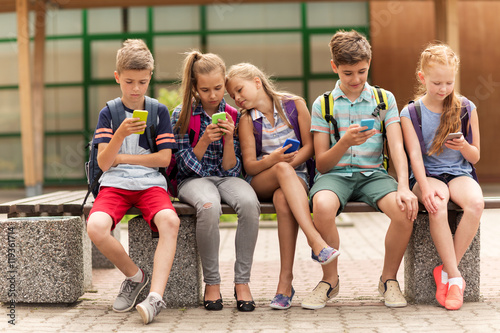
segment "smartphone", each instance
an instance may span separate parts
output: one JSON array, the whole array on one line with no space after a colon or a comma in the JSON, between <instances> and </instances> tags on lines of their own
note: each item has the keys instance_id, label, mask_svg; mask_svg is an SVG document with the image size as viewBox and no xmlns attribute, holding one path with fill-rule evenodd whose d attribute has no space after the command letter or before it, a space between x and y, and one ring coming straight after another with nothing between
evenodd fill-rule
<instances>
[{"instance_id":1,"label":"smartphone","mask_svg":"<svg viewBox=\"0 0 500 333\"><path fill-rule=\"evenodd\" d=\"M360 131L363 132L373 129L375 119L362 119L361 122L360 126L363 127L367 126L368 128L365 130Z\"/></svg>"},{"instance_id":2,"label":"smartphone","mask_svg":"<svg viewBox=\"0 0 500 333\"><path fill-rule=\"evenodd\" d=\"M293 145L285 151L285 154L291 153L296 151L298 150L300 145L300 141L293 139L288 138L283 145L283 147L287 146L291 144Z\"/></svg>"},{"instance_id":3,"label":"smartphone","mask_svg":"<svg viewBox=\"0 0 500 333\"><path fill-rule=\"evenodd\" d=\"M140 118L140 122L141 121L147 122L148 111L144 110L134 110L133 113L132 117L135 118ZM143 134L144 132L144 130L141 131L133 134Z\"/></svg>"},{"instance_id":4,"label":"smartphone","mask_svg":"<svg viewBox=\"0 0 500 333\"><path fill-rule=\"evenodd\" d=\"M226 120L226 113L224 112L220 112L212 115L212 124L218 124L218 120L220 119L222 120Z\"/></svg>"},{"instance_id":5,"label":"smartphone","mask_svg":"<svg viewBox=\"0 0 500 333\"><path fill-rule=\"evenodd\" d=\"M226 120L226 112L220 112L212 115L212 124L218 124L218 120L220 119L222 120ZM225 133L222 133L222 135L225 135Z\"/></svg>"},{"instance_id":6,"label":"smartphone","mask_svg":"<svg viewBox=\"0 0 500 333\"><path fill-rule=\"evenodd\" d=\"M445 142L449 140L451 140L462 137L463 134L460 132L456 132L458 133L452 133L448 134L448 135L445 140Z\"/></svg>"}]
</instances>

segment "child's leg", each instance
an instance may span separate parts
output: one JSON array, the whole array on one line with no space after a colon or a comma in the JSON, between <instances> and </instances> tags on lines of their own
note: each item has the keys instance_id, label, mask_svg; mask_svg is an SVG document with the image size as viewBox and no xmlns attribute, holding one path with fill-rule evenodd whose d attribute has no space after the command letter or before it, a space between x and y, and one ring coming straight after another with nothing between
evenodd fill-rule
<instances>
[{"instance_id":1,"label":"child's leg","mask_svg":"<svg viewBox=\"0 0 500 333\"><path fill-rule=\"evenodd\" d=\"M282 190L278 189L274 192L273 201L276 211L278 223L278 235L280 251L280 270L278 286L276 293L290 296L292 291L293 269L294 257L296 248L296 244L298 232L298 225L292 213Z\"/></svg>"},{"instance_id":2,"label":"child's leg","mask_svg":"<svg viewBox=\"0 0 500 333\"><path fill-rule=\"evenodd\" d=\"M465 253L477 232L480 223L480 219L484 208L484 200L481 188L477 182L471 178L466 176L458 177L452 180L448 184L450 191L451 200L461 207L463 210L463 215L454 237L454 243L457 266Z\"/></svg>"},{"instance_id":3,"label":"child's leg","mask_svg":"<svg viewBox=\"0 0 500 333\"><path fill-rule=\"evenodd\" d=\"M153 231L158 231L159 235L158 243L155 252L152 278L150 291L155 292L162 296L169 276L176 249L177 236L179 228L180 222L166 190L160 187L153 187L140 192L140 197L133 203L141 212L144 218L149 224Z\"/></svg>"},{"instance_id":4,"label":"child's leg","mask_svg":"<svg viewBox=\"0 0 500 333\"><path fill-rule=\"evenodd\" d=\"M338 197L334 192L327 190L322 190L314 194L313 199L313 206L314 224L322 237L326 241L328 245L339 250L340 242L338 230L335 222L335 218L340 207L340 202ZM337 285L338 279L338 257L331 263L326 265L322 265L323 275L322 280L329 283L333 287Z\"/></svg>"},{"instance_id":5,"label":"child's leg","mask_svg":"<svg viewBox=\"0 0 500 333\"><path fill-rule=\"evenodd\" d=\"M170 209L165 209L158 212L155 216L154 221L157 227L159 234L159 238L154 258L153 272L150 291L163 295L171 269L176 249L177 238L180 222L178 217L175 211Z\"/></svg>"},{"instance_id":6,"label":"child's leg","mask_svg":"<svg viewBox=\"0 0 500 333\"><path fill-rule=\"evenodd\" d=\"M301 179L297 176L295 171L289 163L279 162L269 169L262 172L253 178L251 184L260 198L265 199L270 199L276 189L280 188L283 193L296 221L298 222L306 237L309 245L313 250L315 254L319 254L321 250L327 246L327 242L322 238L318 231L314 226L311 218L309 206L307 198L306 186Z\"/></svg>"},{"instance_id":7,"label":"child's leg","mask_svg":"<svg viewBox=\"0 0 500 333\"><path fill-rule=\"evenodd\" d=\"M219 246L220 242L219 225L219 220L221 212L221 201L219 191L214 183L215 179L219 179L219 177L207 177L205 178L192 178L184 181L179 187L178 192L179 200L194 206L197 212L196 231L196 238L202 264L204 280L206 284L205 293L205 300L217 300L220 296L220 282L221 282L219 270Z\"/></svg>"},{"instance_id":8,"label":"child's leg","mask_svg":"<svg viewBox=\"0 0 500 333\"><path fill-rule=\"evenodd\" d=\"M113 223L111 218L107 213L101 212L95 212L90 215L87 224L87 231L91 240L103 255L111 261L125 276L130 277L136 274L139 268L135 264L130 258L123 247L123 245L115 238L110 233Z\"/></svg>"},{"instance_id":9,"label":"child's leg","mask_svg":"<svg viewBox=\"0 0 500 333\"><path fill-rule=\"evenodd\" d=\"M385 213L391 220L385 239L385 249L384 264L381 278L384 282L388 279L392 279L396 280L398 270L411 235L413 227L413 222L408 219L406 211L401 211L396 201L396 192L390 192L377 202L379 209Z\"/></svg>"},{"instance_id":10,"label":"child's leg","mask_svg":"<svg viewBox=\"0 0 500 333\"><path fill-rule=\"evenodd\" d=\"M449 227L447 206L449 201L449 190L447 185L443 182L437 179L430 177L427 178L430 186L446 197L443 200L436 196L435 201L438 207L436 214L429 214L430 232L437 251L443 263L443 270L447 273L449 277L461 277L460 273L457 268L456 257L452 235ZM420 201L422 196L419 184L417 183L414 188L414 191Z\"/></svg>"},{"instance_id":11,"label":"child's leg","mask_svg":"<svg viewBox=\"0 0 500 333\"><path fill-rule=\"evenodd\" d=\"M260 209L260 203L254 190L247 182L240 178L234 177L223 177L217 183L218 189L222 200L234 209L238 216L238 223L235 240L236 255L235 270L235 286L238 297L238 300L252 300L249 285L254 252L258 234Z\"/></svg>"}]
</instances>

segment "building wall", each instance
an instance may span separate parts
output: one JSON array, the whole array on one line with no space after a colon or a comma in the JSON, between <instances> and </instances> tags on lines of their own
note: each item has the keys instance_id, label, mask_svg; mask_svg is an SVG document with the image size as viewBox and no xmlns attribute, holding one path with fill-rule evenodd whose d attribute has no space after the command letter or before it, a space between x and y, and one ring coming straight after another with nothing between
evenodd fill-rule
<instances>
[{"instance_id":1,"label":"building wall","mask_svg":"<svg viewBox=\"0 0 500 333\"><path fill-rule=\"evenodd\" d=\"M500 67L497 62L500 57L500 23L497 19L497 14L500 9L500 1L461 1L459 5L460 39L460 48L459 53L461 60L460 77L461 93L476 104L479 116L481 147L481 159L476 166L480 182L500 182L500 171L497 152L500 141L497 134L500 127L500 117L497 109L500 102ZM393 92L397 99L400 110L408 101L412 100L417 82L415 74L417 62L421 51L428 43L435 40L434 6L432 1L415 1L409 2L387 1L370 1L371 42L373 47L373 60L371 70L373 82Z\"/></svg>"}]
</instances>

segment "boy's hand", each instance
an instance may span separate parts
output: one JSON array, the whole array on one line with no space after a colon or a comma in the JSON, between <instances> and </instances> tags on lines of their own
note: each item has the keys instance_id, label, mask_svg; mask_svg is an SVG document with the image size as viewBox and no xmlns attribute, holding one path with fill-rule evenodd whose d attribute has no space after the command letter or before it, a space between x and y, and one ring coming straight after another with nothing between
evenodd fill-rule
<instances>
[{"instance_id":1,"label":"boy's hand","mask_svg":"<svg viewBox=\"0 0 500 333\"><path fill-rule=\"evenodd\" d=\"M407 188L398 188L398 192L397 190L396 195L397 204L403 212L406 208L407 217L410 221L414 221L416 219L418 211L418 200L415 194Z\"/></svg>"},{"instance_id":2,"label":"boy's hand","mask_svg":"<svg viewBox=\"0 0 500 333\"><path fill-rule=\"evenodd\" d=\"M142 121L141 122L139 118L126 118L120 125L115 134L116 134L123 137L123 138L128 136L131 134L145 130L146 126L146 122Z\"/></svg>"},{"instance_id":3,"label":"boy's hand","mask_svg":"<svg viewBox=\"0 0 500 333\"><path fill-rule=\"evenodd\" d=\"M362 127L358 124L352 124L347 130L341 140L344 140L349 146L349 147L363 144L364 143L371 137L376 133L375 129L364 131L367 127Z\"/></svg>"}]
</instances>

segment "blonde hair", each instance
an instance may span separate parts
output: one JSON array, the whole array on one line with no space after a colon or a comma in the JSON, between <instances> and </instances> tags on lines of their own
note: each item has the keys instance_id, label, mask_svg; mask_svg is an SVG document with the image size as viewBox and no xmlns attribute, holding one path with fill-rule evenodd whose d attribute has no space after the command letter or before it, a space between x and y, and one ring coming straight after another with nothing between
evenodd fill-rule
<instances>
[{"instance_id":1,"label":"blonde hair","mask_svg":"<svg viewBox=\"0 0 500 333\"><path fill-rule=\"evenodd\" d=\"M461 121L460 117L461 111L461 98L454 90L443 100L443 110L440 119L440 123L438 127L431 147L427 155L437 154L438 156L443 150L443 146L446 136L450 133L457 132L461 127ZM417 80L419 72L427 73L430 68L437 64L453 67L455 74L458 72L460 62L459 58L453 50L448 45L442 44L429 44L421 54L417 69ZM415 100L425 95L426 91L425 85L420 84L416 93Z\"/></svg>"},{"instance_id":2,"label":"blonde hair","mask_svg":"<svg viewBox=\"0 0 500 333\"><path fill-rule=\"evenodd\" d=\"M367 39L361 34L354 30L348 32L341 30L333 35L329 44L330 49L333 62L336 66L343 65L354 65L363 60L370 61L372 57L371 47Z\"/></svg>"},{"instance_id":3,"label":"blonde hair","mask_svg":"<svg viewBox=\"0 0 500 333\"><path fill-rule=\"evenodd\" d=\"M231 66L228 72L226 79L228 81L236 77L251 81L256 77L260 79L263 88L266 93L271 99L273 104L282 120L292 129L292 126L285 115L284 111L281 104L281 100L296 100L303 99L299 97L286 92L278 91L274 84L266 74L257 67L249 63L241 63L236 65ZM243 115L249 111L245 109L239 110Z\"/></svg>"},{"instance_id":4,"label":"blonde hair","mask_svg":"<svg viewBox=\"0 0 500 333\"><path fill-rule=\"evenodd\" d=\"M210 53L203 54L200 52L195 50L190 52L186 53L186 57L183 63L183 69L181 89L181 94L183 98L179 119L174 128L179 130L180 135L184 135L187 131L189 124L193 102L199 103L199 98L196 91L197 85L197 76L201 74L208 74L219 69L223 78L225 78L226 68L224 61L217 55Z\"/></svg>"},{"instance_id":5,"label":"blonde hair","mask_svg":"<svg viewBox=\"0 0 500 333\"><path fill-rule=\"evenodd\" d=\"M144 41L139 39L126 39L123 43L121 48L117 51L116 62L116 70L119 74L125 70L148 70L153 71L154 67L154 60L152 55L150 51Z\"/></svg>"}]
</instances>

